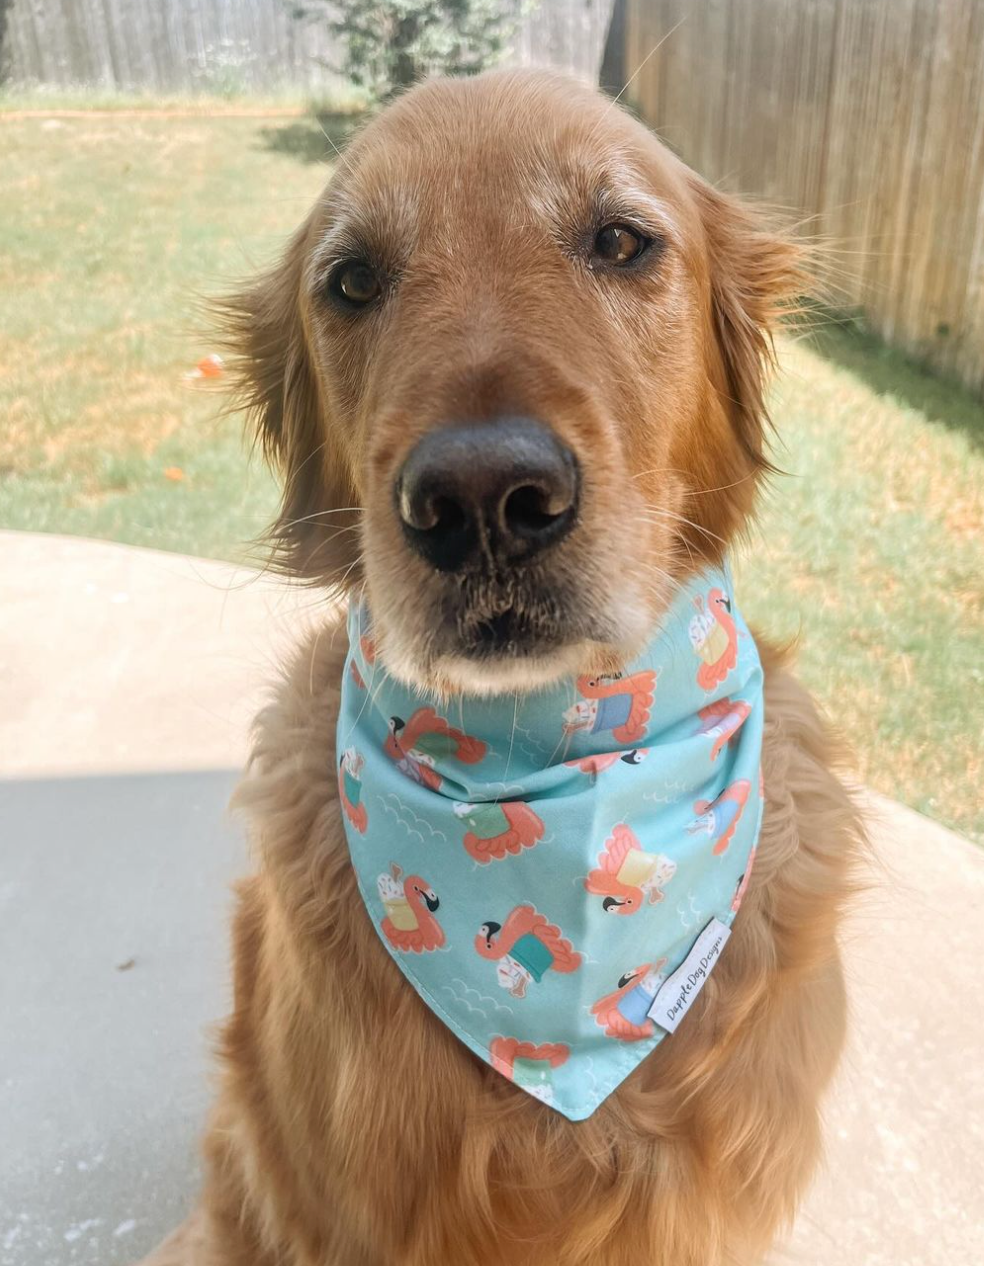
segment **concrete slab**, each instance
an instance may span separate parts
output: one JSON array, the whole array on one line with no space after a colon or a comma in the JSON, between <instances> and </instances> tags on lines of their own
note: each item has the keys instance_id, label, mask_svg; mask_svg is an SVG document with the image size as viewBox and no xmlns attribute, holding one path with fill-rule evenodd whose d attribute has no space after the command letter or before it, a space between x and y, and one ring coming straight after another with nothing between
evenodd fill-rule
<instances>
[{"instance_id":1,"label":"concrete slab","mask_svg":"<svg viewBox=\"0 0 984 1266\"><path fill-rule=\"evenodd\" d=\"M238 767L244 759L251 720L290 640L325 604L315 591L292 587L247 568L77 538L0 531L0 693L0 773L7 775L83 774L142 770Z\"/></svg>"},{"instance_id":2,"label":"concrete slab","mask_svg":"<svg viewBox=\"0 0 984 1266\"><path fill-rule=\"evenodd\" d=\"M5 1266L104 1266L136 1260L183 1217L198 1180L198 1139L208 1102L208 1027L230 1007L227 960L229 879L244 866L244 843L223 814L236 772L218 770L22 780L0 783L0 1112L0 1262Z\"/></svg>"},{"instance_id":3,"label":"concrete slab","mask_svg":"<svg viewBox=\"0 0 984 1266\"><path fill-rule=\"evenodd\" d=\"M96 542L0 532L0 964L0 1266L117 1266L141 1257L179 1218L197 1189L197 1140L209 1095L207 1026L227 1009L227 881L246 864L243 843L225 815L225 803L245 751L247 727L284 647L318 611L315 597L218 564ZM844 937L854 1017L850 1049L828 1107L828 1161L778 1262L820 1263L835 1256L846 1266L975 1266L984 1259L984 1202L980 1177L984 1143L984 975L984 855L948 831L899 806L871 799L878 862Z\"/></svg>"},{"instance_id":4,"label":"concrete slab","mask_svg":"<svg viewBox=\"0 0 984 1266\"><path fill-rule=\"evenodd\" d=\"M984 855L971 844L920 815L880 797L871 796L868 812L874 850L867 894L856 905L843 936L852 1018L848 1049L827 1106L827 1161L803 1209L788 1247L775 1262L821 1263L836 1260L844 1266L977 1266L984 1261L984 991Z\"/></svg>"}]
</instances>

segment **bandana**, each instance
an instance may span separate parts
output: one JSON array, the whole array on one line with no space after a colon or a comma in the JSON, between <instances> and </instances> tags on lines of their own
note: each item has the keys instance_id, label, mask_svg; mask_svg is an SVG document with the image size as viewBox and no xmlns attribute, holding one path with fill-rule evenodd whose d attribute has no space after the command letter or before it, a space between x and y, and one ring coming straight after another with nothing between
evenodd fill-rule
<instances>
[{"instance_id":1,"label":"bandana","mask_svg":"<svg viewBox=\"0 0 984 1266\"><path fill-rule=\"evenodd\" d=\"M587 1117L680 1022L724 949L752 867L761 818L762 671L754 642L731 600L728 574L708 570L682 588L645 652L619 675L571 678L536 694L434 701L392 679L376 656L367 610L353 604L338 730L338 786L352 861L366 909L385 946L426 1004L473 1052L511 1081L574 1121Z\"/></svg>"}]
</instances>

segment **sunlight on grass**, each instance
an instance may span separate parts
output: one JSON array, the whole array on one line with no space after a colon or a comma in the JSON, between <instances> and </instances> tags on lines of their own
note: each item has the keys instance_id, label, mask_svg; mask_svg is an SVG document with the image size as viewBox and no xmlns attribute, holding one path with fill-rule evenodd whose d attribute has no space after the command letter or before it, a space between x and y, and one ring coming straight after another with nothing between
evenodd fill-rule
<instances>
[{"instance_id":1,"label":"sunlight on grass","mask_svg":"<svg viewBox=\"0 0 984 1266\"><path fill-rule=\"evenodd\" d=\"M789 475L775 479L764 500L752 543L739 561L742 601L748 619L778 639L798 639L798 668L855 750L861 775L871 786L980 839L984 839L984 807L978 791L984 766L984 456L979 441L984 409L959 388L933 381L934 406L927 411L902 402L908 377L921 374L898 359L895 396L870 383L870 356L851 369L835 364L832 355L855 345L843 336L837 345L822 339L828 357L804 343L782 347L784 375L777 385L773 410L782 438L775 457Z\"/></svg>"},{"instance_id":2,"label":"sunlight on grass","mask_svg":"<svg viewBox=\"0 0 984 1266\"><path fill-rule=\"evenodd\" d=\"M247 472L240 419L219 420L216 396L191 388L184 376L210 348L207 335L194 329L196 298L251 272L278 250L327 177L327 167L297 158L297 128L306 126L311 158L331 152L315 120L93 117L81 119L0 121L0 322L6 349L0 368L0 522L25 529L71 532L221 557L236 556L270 519L276 494L271 478L258 463ZM290 144L279 143L283 128L289 128Z\"/></svg>"},{"instance_id":3,"label":"sunlight on grass","mask_svg":"<svg viewBox=\"0 0 984 1266\"><path fill-rule=\"evenodd\" d=\"M248 464L237 417L218 421L216 397L190 388L184 376L212 347L192 326L193 298L216 291L273 257L325 181L331 146L313 117L3 118L0 101L0 321L4 342L0 373L0 525L28 530L68 532L217 557L238 558L271 517L276 495L272 479L258 463ZM984 840L984 807L979 792L984 769L984 409L979 402L856 336L832 331L822 339L823 354L805 343L786 345L773 410L782 439L775 457L789 475L772 482L752 544L738 561L743 608L757 627L780 639L797 638L800 672L852 744L866 782L975 837Z\"/></svg>"}]
</instances>

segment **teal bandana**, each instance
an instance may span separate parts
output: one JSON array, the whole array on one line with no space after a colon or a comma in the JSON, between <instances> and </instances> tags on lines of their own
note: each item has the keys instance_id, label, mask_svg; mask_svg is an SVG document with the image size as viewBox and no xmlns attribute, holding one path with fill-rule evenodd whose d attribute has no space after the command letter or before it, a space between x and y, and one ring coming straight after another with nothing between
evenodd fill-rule
<instances>
[{"instance_id":1,"label":"teal bandana","mask_svg":"<svg viewBox=\"0 0 984 1266\"><path fill-rule=\"evenodd\" d=\"M352 860L369 917L400 968L432 1011L476 1054L516 1084L575 1121L589 1116L683 1017L722 952L748 881L761 820L762 673L755 644L730 599L730 580L720 571L707 571L682 588L645 653L615 677L578 677L532 695L455 699L442 706L394 680L377 660L367 611L354 605L349 614L350 645L338 724L339 790Z\"/></svg>"}]
</instances>

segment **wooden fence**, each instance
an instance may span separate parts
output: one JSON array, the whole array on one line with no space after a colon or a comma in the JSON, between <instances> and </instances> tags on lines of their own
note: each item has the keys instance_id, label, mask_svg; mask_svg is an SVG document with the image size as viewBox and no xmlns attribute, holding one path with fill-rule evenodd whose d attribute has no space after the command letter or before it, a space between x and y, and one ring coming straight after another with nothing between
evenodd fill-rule
<instances>
[{"instance_id":1,"label":"wooden fence","mask_svg":"<svg viewBox=\"0 0 984 1266\"><path fill-rule=\"evenodd\" d=\"M328 88L337 82L324 65L335 61L330 37L321 26L291 21L287 0L12 0L4 52L9 82L20 85L84 85L152 91L239 91L285 87ZM521 0L502 0L520 15L507 64L552 66L596 80L613 0L541 0L530 5Z\"/></svg>"},{"instance_id":2,"label":"wooden fence","mask_svg":"<svg viewBox=\"0 0 984 1266\"><path fill-rule=\"evenodd\" d=\"M686 161L717 184L763 197L811 216L809 229L830 239L845 304L863 308L871 325L886 338L984 393L984 0L625 0L625 73L634 77L626 95L655 129Z\"/></svg>"}]
</instances>

